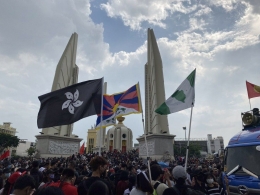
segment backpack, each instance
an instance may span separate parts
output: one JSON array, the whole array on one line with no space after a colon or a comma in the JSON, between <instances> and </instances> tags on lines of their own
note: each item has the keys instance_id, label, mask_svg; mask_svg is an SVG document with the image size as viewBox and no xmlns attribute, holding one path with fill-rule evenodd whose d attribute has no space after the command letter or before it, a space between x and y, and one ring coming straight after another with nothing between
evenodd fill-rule
<instances>
[{"instance_id":1,"label":"backpack","mask_svg":"<svg viewBox=\"0 0 260 195\"><path fill-rule=\"evenodd\" d=\"M161 184L160 182L156 182L153 187L154 187L153 195L157 195L157 190L156 192L157 187Z\"/></svg>"}]
</instances>

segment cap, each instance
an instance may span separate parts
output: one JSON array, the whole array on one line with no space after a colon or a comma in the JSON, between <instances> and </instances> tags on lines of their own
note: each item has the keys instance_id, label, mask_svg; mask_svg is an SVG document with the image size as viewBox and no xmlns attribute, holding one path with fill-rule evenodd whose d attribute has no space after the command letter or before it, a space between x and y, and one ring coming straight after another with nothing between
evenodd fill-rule
<instances>
[{"instance_id":1,"label":"cap","mask_svg":"<svg viewBox=\"0 0 260 195\"><path fill-rule=\"evenodd\" d=\"M15 172L8 178L8 182L12 184L16 183L15 182L18 178L19 177L21 176L21 172Z\"/></svg>"},{"instance_id":2,"label":"cap","mask_svg":"<svg viewBox=\"0 0 260 195\"><path fill-rule=\"evenodd\" d=\"M184 168L185 167L183 167L179 165L175 167L172 171L173 178L176 179L182 178L185 179L187 178L187 174Z\"/></svg>"}]
</instances>

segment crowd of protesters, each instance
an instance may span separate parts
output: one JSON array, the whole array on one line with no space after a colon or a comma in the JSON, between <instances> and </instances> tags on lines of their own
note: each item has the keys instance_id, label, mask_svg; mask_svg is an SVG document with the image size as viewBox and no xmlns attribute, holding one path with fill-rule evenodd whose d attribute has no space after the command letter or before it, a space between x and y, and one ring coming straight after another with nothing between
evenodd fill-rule
<instances>
[{"instance_id":1,"label":"crowd of protesters","mask_svg":"<svg viewBox=\"0 0 260 195\"><path fill-rule=\"evenodd\" d=\"M220 162L215 162L210 160L194 158L190 158L188 162L187 171L184 167L184 158L175 157L176 160L166 163L167 166L163 166L155 160L150 160L150 171L148 170L147 161L140 158L137 150L134 150L124 153L116 151L112 152L103 152L101 156L95 153L83 154L85 155L76 154L69 157L59 157L35 159L24 158L14 159L6 159L0 163L0 195L7 195L11 194L18 195L27 195L31 194L40 195L57 195L117 195L142 195L146 194L169 195L177 195L202 194L206 195L217 194L223 195L228 194L228 182L223 173L223 168Z\"/></svg>"}]
</instances>

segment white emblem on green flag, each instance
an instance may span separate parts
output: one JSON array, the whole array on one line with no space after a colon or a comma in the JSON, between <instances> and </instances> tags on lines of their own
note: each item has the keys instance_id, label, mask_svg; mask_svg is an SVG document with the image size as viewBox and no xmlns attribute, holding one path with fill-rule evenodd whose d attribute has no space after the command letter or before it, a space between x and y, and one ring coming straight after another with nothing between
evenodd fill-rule
<instances>
[{"instance_id":1,"label":"white emblem on green flag","mask_svg":"<svg viewBox=\"0 0 260 195\"><path fill-rule=\"evenodd\" d=\"M195 97L195 82L196 68L181 84L173 94L170 98L169 98L159 107L154 111L157 113L163 115L165 115L183 110L191 107L194 105Z\"/></svg>"}]
</instances>

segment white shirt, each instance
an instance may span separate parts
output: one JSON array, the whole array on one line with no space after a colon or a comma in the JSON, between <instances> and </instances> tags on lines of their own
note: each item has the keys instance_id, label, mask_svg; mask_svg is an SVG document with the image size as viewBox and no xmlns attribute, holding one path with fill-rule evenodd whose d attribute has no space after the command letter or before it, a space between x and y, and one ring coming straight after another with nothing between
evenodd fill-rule
<instances>
[{"instance_id":1,"label":"white shirt","mask_svg":"<svg viewBox=\"0 0 260 195\"><path fill-rule=\"evenodd\" d=\"M124 192L124 195L129 195L130 193L130 191L128 187Z\"/></svg>"},{"instance_id":2,"label":"white shirt","mask_svg":"<svg viewBox=\"0 0 260 195\"><path fill-rule=\"evenodd\" d=\"M135 188L133 188L130 193L130 195L146 195L146 193L142 191Z\"/></svg>"},{"instance_id":3,"label":"white shirt","mask_svg":"<svg viewBox=\"0 0 260 195\"><path fill-rule=\"evenodd\" d=\"M191 185L191 178L189 174L187 172L187 178L185 182L186 185Z\"/></svg>"}]
</instances>

